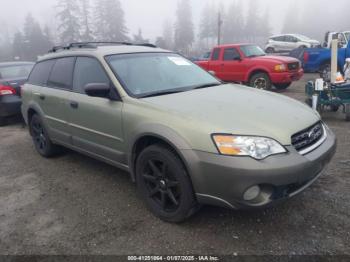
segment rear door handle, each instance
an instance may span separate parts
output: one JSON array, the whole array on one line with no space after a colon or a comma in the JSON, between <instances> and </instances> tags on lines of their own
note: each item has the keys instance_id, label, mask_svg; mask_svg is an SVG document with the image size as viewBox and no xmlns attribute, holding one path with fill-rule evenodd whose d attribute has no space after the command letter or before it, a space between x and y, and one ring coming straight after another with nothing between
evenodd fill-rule
<instances>
[{"instance_id":1,"label":"rear door handle","mask_svg":"<svg viewBox=\"0 0 350 262\"><path fill-rule=\"evenodd\" d=\"M74 101L72 101L71 100L70 105L72 108L77 109L79 106L78 102Z\"/></svg>"}]
</instances>

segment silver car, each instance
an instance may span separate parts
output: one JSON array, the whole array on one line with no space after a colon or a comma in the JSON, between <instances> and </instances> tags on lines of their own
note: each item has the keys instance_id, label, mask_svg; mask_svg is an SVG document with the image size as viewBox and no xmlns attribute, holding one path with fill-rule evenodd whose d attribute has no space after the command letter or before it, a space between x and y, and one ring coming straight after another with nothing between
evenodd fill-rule
<instances>
[{"instance_id":1,"label":"silver car","mask_svg":"<svg viewBox=\"0 0 350 262\"><path fill-rule=\"evenodd\" d=\"M298 34L286 34L282 35L277 35L270 37L267 44L265 48L266 53L284 52L288 52L297 48L309 48L316 47L320 45L320 42L316 40L311 39L305 36Z\"/></svg>"}]
</instances>

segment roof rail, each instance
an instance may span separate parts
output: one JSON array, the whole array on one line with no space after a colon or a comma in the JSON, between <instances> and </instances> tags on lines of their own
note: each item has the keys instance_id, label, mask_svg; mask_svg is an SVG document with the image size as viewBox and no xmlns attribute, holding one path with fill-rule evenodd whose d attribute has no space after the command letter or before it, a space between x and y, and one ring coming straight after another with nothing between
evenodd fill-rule
<instances>
[{"instance_id":1,"label":"roof rail","mask_svg":"<svg viewBox=\"0 0 350 262\"><path fill-rule=\"evenodd\" d=\"M55 46L48 52L51 53L52 53L63 50L69 50L73 48L96 48L99 46L108 46L119 45L138 46L142 46L155 48L158 47L154 45L149 43L139 43L119 42L103 42L98 41L94 42L77 42L71 43L66 46Z\"/></svg>"}]
</instances>

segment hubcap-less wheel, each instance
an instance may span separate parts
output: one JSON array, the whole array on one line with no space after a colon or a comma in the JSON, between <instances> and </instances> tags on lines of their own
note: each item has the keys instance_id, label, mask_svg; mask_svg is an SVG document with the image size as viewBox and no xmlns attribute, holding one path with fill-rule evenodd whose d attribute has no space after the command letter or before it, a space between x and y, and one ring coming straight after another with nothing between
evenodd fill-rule
<instances>
[{"instance_id":1,"label":"hubcap-less wheel","mask_svg":"<svg viewBox=\"0 0 350 262\"><path fill-rule=\"evenodd\" d=\"M170 222L182 222L196 211L199 207L195 198L190 178L181 160L175 151L165 145L159 144L155 144L146 148L137 156L136 165L136 180L138 191L153 214L165 221Z\"/></svg>"},{"instance_id":2,"label":"hubcap-less wheel","mask_svg":"<svg viewBox=\"0 0 350 262\"><path fill-rule=\"evenodd\" d=\"M266 90L267 88L267 83L266 79L262 78L257 78L254 82L253 86L254 88Z\"/></svg>"},{"instance_id":3,"label":"hubcap-less wheel","mask_svg":"<svg viewBox=\"0 0 350 262\"><path fill-rule=\"evenodd\" d=\"M32 124L32 133L34 142L37 149L42 152L46 152L45 151L47 147L47 140L45 136L44 129L41 122L37 119L33 119Z\"/></svg>"},{"instance_id":4,"label":"hubcap-less wheel","mask_svg":"<svg viewBox=\"0 0 350 262\"><path fill-rule=\"evenodd\" d=\"M59 152L61 151L59 147L52 143L45 128L41 119L38 114L34 114L31 119L30 122L30 130L33 140L35 147L39 154L45 157L50 157L55 155Z\"/></svg>"},{"instance_id":5,"label":"hubcap-less wheel","mask_svg":"<svg viewBox=\"0 0 350 262\"><path fill-rule=\"evenodd\" d=\"M179 185L179 183L176 178L171 172L168 168L168 164L159 159L150 159L144 167L142 175L143 178L150 197L158 206L158 207L167 212L171 212L176 211L179 206L181 199L181 191Z\"/></svg>"}]
</instances>

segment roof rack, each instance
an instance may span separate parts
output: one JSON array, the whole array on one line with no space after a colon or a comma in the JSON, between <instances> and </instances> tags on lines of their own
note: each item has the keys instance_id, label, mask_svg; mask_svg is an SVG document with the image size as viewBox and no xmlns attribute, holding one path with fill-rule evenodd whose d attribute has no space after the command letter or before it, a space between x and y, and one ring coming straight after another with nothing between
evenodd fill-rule
<instances>
[{"instance_id":1,"label":"roof rack","mask_svg":"<svg viewBox=\"0 0 350 262\"><path fill-rule=\"evenodd\" d=\"M48 52L50 53L54 53L61 50L69 50L73 48L96 48L99 46L110 46L119 45L138 46L142 46L155 48L158 46L148 43L139 43L119 42L73 42L75 43L71 43L66 46L55 46Z\"/></svg>"}]
</instances>

